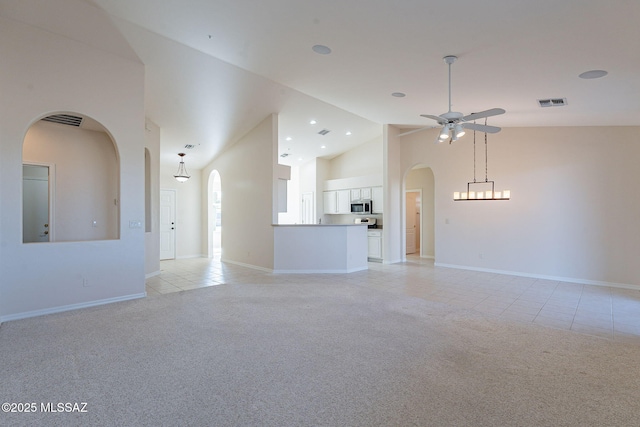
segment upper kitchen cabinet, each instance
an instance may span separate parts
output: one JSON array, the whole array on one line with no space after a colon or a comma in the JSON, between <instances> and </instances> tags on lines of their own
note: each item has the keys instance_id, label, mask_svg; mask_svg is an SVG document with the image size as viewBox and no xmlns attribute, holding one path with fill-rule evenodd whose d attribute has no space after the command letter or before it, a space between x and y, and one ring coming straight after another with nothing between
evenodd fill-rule
<instances>
[{"instance_id":1,"label":"upper kitchen cabinet","mask_svg":"<svg viewBox=\"0 0 640 427\"><path fill-rule=\"evenodd\" d=\"M327 191L323 192L324 208L324 214L349 214L350 212L351 193L350 190L340 190L336 191Z\"/></svg>"},{"instance_id":2,"label":"upper kitchen cabinet","mask_svg":"<svg viewBox=\"0 0 640 427\"><path fill-rule=\"evenodd\" d=\"M372 213L383 213L383 187L372 187L371 190L372 209Z\"/></svg>"},{"instance_id":3,"label":"upper kitchen cabinet","mask_svg":"<svg viewBox=\"0 0 640 427\"><path fill-rule=\"evenodd\" d=\"M367 188L352 188L351 191L351 201L370 200L372 197L372 192L370 187L365 187Z\"/></svg>"}]
</instances>

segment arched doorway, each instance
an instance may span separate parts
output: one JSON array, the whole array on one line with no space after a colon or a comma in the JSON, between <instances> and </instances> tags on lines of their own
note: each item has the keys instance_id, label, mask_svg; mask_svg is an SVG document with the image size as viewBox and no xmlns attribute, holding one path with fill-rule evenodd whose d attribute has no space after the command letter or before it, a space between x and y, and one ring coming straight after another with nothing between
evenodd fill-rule
<instances>
[{"instance_id":1,"label":"arched doorway","mask_svg":"<svg viewBox=\"0 0 640 427\"><path fill-rule=\"evenodd\" d=\"M119 238L119 159L114 141L109 132L100 123L82 114L66 112L48 115L33 123L26 133L23 143L23 243L110 240Z\"/></svg>"},{"instance_id":2,"label":"arched doorway","mask_svg":"<svg viewBox=\"0 0 640 427\"><path fill-rule=\"evenodd\" d=\"M208 185L208 257L215 259L220 260L222 255L222 190L220 173L214 169L209 176Z\"/></svg>"},{"instance_id":3,"label":"arched doorway","mask_svg":"<svg viewBox=\"0 0 640 427\"><path fill-rule=\"evenodd\" d=\"M406 248L405 256L409 254L418 255L423 258L435 259L435 196L434 192L435 182L433 171L427 165L416 165L405 174L405 197L403 222L405 233L404 239Z\"/></svg>"}]
</instances>

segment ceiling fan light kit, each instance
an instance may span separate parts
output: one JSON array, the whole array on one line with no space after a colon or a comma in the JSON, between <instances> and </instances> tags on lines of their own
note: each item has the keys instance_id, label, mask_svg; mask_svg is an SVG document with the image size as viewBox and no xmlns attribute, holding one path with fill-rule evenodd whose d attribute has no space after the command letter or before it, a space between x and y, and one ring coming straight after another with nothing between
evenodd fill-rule
<instances>
[{"instance_id":1,"label":"ceiling fan light kit","mask_svg":"<svg viewBox=\"0 0 640 427\"><path fill-rule=\"evenodd\" d=\"M504 114L505 110L501 108L495 108L471 114L465 116L463 113L452 111L451 81L451 66L458 58L452 55L448 55L443 58L444 62L448 65L448 86L449 108L447 112L438 116L426 114L420 116L435 120L442 128L435 143L441 143L448 139L452 142L465 135L465 129L470 129L488 133L497 133L502 129L498 127L478 124L472 122L478 119ZM426 127L415 131L417 131L431 128ZM405 133L406 134L413 133L413 131Z\"/></svg>"}]
</instances>

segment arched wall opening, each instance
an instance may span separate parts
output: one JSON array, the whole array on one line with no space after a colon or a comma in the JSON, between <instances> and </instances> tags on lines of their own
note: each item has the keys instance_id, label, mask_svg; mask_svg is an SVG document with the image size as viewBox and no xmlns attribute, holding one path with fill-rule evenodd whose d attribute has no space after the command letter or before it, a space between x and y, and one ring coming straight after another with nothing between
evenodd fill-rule
<instances>
[{"instance_id":1,"label":"arched wall opening","mask_svg":"<svg viewBox=\"0 0 640 427\"><path fill-rule=\"evenodd\" d=\"M208 249L208 257L213 259L220 260L222 256L222 189L220 173L217 170L213 170L209 175L207 192L208 196L208 204L207 208L208 222L208 231L207 235Z\"/></svg>"},{"instance_id":2,"label":"arched wall opening","mask_svg":"<svg viewBox=\"0 0 640 427\"><path fill-rule=\"evenodd\" d=\"M119 158L114 140L104 126L89 117L76 113L64 113L47 114L32 124L26 133L23 142L22 162L23 166L22 196L23 210L23 243L110 240L119 239L120 231L119 180Z\"/></svg>"},{"instance_id":3,"label":"arched wall opening","mask_svg":"<svg viewBox=\"0 0 640 427\"><path fill-rule=\"evenodd\" d=\"M433 171L428 165L418 164L407 170L404 176L404 189L405 189L402 220L404 233L403 240L405 249L405 256L410 253L417 254L421 257L435 259L435 179ZM416 235L412 237L412 229ZM411 242L413 237L416 242Z\"/></svg>"}]
</instances>

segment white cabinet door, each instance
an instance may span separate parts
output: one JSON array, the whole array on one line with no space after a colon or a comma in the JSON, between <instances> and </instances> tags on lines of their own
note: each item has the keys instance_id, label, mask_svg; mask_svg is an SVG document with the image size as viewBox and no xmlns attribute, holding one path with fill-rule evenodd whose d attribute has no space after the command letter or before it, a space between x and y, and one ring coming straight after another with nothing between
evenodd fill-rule
<instances>
[{"instance_id":1,"label":"white cabinet door","mask_svg":"<svg viewBox=\"0 0 640 427\"><path fill-rule=\"evenodd\" d=\"M337 190L337 208L336 213L341 214L347 214L351 213L351 190Z\"/></svg>"},{"instance_id":2,"label":"white cabinet door","mask_svg":"<svg viewBox=\"0 0 640 427\"><path fill-rule=\"evenodd\" d=\"M368 200L372 198L372 192L371 188L367 187L368 188L364 188L360 189L361 198L365 200Z\"/></svg>"},{"instance_id":3,"label":"white cabinet door","mask_svg":"<svg viewBox=\"0 0 640 427\"><path fill-rule=\"evenodd\" d=\"M327 191L323 193L323 206L324 204L323 210L325 214L333 214L337 213L337 191Z\"/></svg>"},{"instance_id":4,"label":"white cabinet door","mask_svg":"<svg viewBox=\"0 0 640 427\"><path fill-rule=\"evenodd\" d=\"M372 209L373 213L383 213L383 187L374 187L371 189Z\"/></svg>"},{"instance_id":5,"label":"white cabinet door","mask_svg":"<svg viewBox=\"0 0 640 427\"><path fill-rule=\"evenodd\" d=\"M359 189L352 189L350 190L351 194L351 201L358 201L362 199L363 198L361 195L361 190Z\"/></svg>"},{"instance_id":6,"label":"white cabinet door","mask_svg":"<svg viewBox=\"0 0 640 427\"><path fill-rule=\"evenodd\" d=\"M368 232L368 258L382 259L382 238L380 232Z\"/></svg>"}]
</instances>

